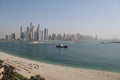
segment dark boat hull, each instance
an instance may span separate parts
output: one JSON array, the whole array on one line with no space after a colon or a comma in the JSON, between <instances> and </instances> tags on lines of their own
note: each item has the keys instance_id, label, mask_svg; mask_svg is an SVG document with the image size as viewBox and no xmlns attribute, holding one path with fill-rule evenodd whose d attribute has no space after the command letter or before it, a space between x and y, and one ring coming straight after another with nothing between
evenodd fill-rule
<instances>
[{"instance_id":1,"label":"dark boat hull","mask_svg":"<svg viewBox=\"0 0 120 80\"><path fill-rule=\"evenodd\" d=\"M58 48L67 48L69 46L55 46Z\"/></svg>"}]
</instances>

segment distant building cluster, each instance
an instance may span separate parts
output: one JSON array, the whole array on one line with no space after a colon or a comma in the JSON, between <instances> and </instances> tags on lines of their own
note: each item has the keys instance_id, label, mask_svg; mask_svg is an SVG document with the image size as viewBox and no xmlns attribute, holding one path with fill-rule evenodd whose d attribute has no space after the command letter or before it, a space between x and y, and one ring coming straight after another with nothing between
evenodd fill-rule
<instances>
[{"instance_id":1,"label":"distant building cluster","mask_svg":"<svg viewBox=\"0 0 120 80\"><path fill-rule=\"evenodd\" d=\"M20 37L18 38L17 39L15 33L13 33L10 35L6 35L5 38L7 40L26 40L24 41L29 40L44 41L69 41L84 40L97 40L97 36L93 36L83 35L79 33L73 34L64 34L66 33L62 34L58 34L54 33L50 34L49 33L47 28L44 28L43 31L40 27L40 25L39 23L36 29L35 27L31 22L29 26L28 25L25 31L24 32L21 25L20 28Z\"/></svg>"},{"instance_id":2,"label":"distant building cluster","mask_svg":"<svg viewBox=\"0 0 120 80\"><path fill-rule=\"evenodd\" d=\"M16 37L15 33L10 34L12 35L7 35L5 36L5 40L15 40L16 38Z\"/></svg>"},{"instance_id":3,"label":"distant building cluster","mask_svg":"<svg viewBox=\"0 0 120 80\"><path fill-rule=\"evenodd\" d=\"M49 35L49 40L58 40L62 41L60 40L65 41L71 41L84 40L97 40L97 36L93 37L94 36L89 36L81 35L80 33L74 34L67 34L63 33L65 34L55 34Z\"/></svg>"},{"instance_id":4,"label":"distant building cluster","mask_svg":"<svg viewBox=\"0 0 120 80\"><path fill-rule=\"evenodd\" d=\"M48 41L49 40L48 37L48 29L46 28L43 29L45 30L40 29L40 25L39 23L36 29L37 30L34 30L35 26L31 23L30 22L30 26L27 26L26 31L23 32L22 30L22 26L20 26L20 40L33 40L44 41Z\"/></svg>"}]
</instances>

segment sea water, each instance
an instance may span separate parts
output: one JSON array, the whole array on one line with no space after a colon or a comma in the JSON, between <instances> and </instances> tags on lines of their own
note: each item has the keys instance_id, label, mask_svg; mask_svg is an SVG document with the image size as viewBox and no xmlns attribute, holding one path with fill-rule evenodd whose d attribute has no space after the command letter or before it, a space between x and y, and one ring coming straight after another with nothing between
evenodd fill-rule
<instances>
[{"instance_id":1,"label":"sea water","mask_svg":"<svg viewBox=\"0 0 120 80\"><path fill-rule=\"evenodd\" d=\"M75 67L80 68L84 68L95 69L111 71L120 72L120 44L111 43L109 44L103 44L99 43L102 41L97 40L99 41L86 41L68 42L63 42L63 44L68 46L68 48L56 48L56 43L45 43L33 44L29 44L25 42L18 42L20 41L12 42L0 42L0 50L3 51L7 52L9 54L15 55L17 56L26 58L39 61L45 62L47 63L60 65L67 66Z\"/></svg>"}]
</instances>

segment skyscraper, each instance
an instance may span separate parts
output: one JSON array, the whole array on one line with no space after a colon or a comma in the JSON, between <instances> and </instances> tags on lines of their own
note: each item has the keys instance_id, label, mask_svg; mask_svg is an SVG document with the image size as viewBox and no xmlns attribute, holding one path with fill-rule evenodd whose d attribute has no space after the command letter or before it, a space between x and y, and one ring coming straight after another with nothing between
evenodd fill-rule
<instances>
[{"instance_id":1,"label":"skyscraper","mask_svg":"<svg viewBox=\"0 0 120 80\"><path fill-rule=\"evenodd\" d=\"M41 34L41 41L44 41L44 31L42 29Z\"/></svg>"},{"instance_id":2,"label":"skyscraper","mask_svg":"<svg viewBox=\"0 0 120 80\"><path fill-rule=\"evenodd\" d=\"M30 38L30 31L29 27L27 27L26 32L26 37L28 41Z\"/></svg>"},{"instance_id":3,"label":"skyscraper","mask_svg":"<svg viewBox=\"0 0 120 80\"><path fill-rule=\"evenodd\" d=\"M37 27L34 31L35 26L31 23L30 22L29 27L28 25L26 29L23 33L22 28L22 26L20 26L20 39L23 40L33 40L44 41L48 41L49 39L48 30L49 29L45 28L43 30L40 28L40 24L39 23ZM52 39L52 36L50 36L50 39ZM54 38L55 40L55 37Z\"/></svg>"},{"instance_id":4,"label":"skyscraper","mask_svg":"<svg viewBox=\"0 0 120 80\"><path fill-rule=\"evenodd\" d=\"M48 29L46 28L44 28L44 41L48 41Z\"/></svg>"},{"instance_id":5,"label":"skyscraper","mask_svg":"<svg viewBox=\"0 0 120 80\"><path fill-rule=\"evenodd\" d=\"M35 36L35 40L37 40L37 29L34 34Z\"/></svg>"},{"instance_id":6,"label":"skyscraper","mask_svg":"<svg viewBox=\"0 0 120 80\"><path fill-rule=\"evenodd\" d=\"M56 40L56 34L52 34L52 40Z\"/></svg>"},{"instance_id":7,"label":"skyscraper","mask_svg":"<svg viewBox=\"0 0 120 80\"><path fill-rule=\"evenodd\" d=\"M32 21L30 24L30 30L32 27Z\"/></svg>"},{"instance_id":8,"label":"skyscraper","mask_svg":"<svg viewBox=\"0 0 120 80\"><path fill-rule=\"evenodd\" d=\"M15 38L15 33L12 33L11 35L11 39L14 40L15 40L16 36Z\"/></svg>"},{"instance_id":9,"label":"skyscraper","mask_svg":"<svg viewBox=\"0 0 120 80\"><path fill-rule=\"evenodd\" d=\"M43 39L43 33L41 28L40 26L39 33L39 40L42 41Z\"/></svg>"},{"instance_id":10,"label":"skyscraper","mask_svg":"<svg viewBox=\"0 0 120 80\"><path fill-rule=\"evenodd\" d=\"M32 23L30 23L30 28L29 39L32 39Z\"/></svg>"},{"instance_id":11,"label":"skyscraper","mask_svg":"<svg viewBox=\"0 0 120 80\"><path fill-rule=\"evenodd\" d=\"M25 32L22 31L22 26L20 26L20 39L25 39Z\"/></svg>"},{"instance_id":12,"label":"skyscraper","mask_svg":"<svg viewBox=\"0 0 120 80\"><path fill-rule=\"evenodd\" d=\"M7 41L9 38L9 36L7 35L5 37Z\"/></svg>"},{"instance_id":13,"label":"skyscraper","mask_svg":"<svg viewBox=\"0 0 120 80\"><path fill-rule=\"evenodd\" d=\"M34 29L34 25L33 27L32 23L30 23L30 32L29 39L30 39L34 40L35 38Z\"/></svg>"},{"instance_id":14,"label":"skyscraper","mask_svg":"<svg viewBox=\"0 0 120 80\"><path fill-rule=\"evenodd\" d=\"M37 31L36 32L37 40L40 40L40 24L38 24Z\"/></svg>"},{"instance_id":15,"label":"skyscraper","mask_svg":"<svg viewBox=\"0 0 120 80\"><path fill-rule=\"evenodd\" d=\"M20 40L22 37L22 26L20 26Z\"/></svg>"},{"instance_id":16,"label":"skyscraper","mask_svg":"<svg viewBox=\"0 0 120 80\"><path fill-rule=\"evenodd\" d=\"M81 37L80 33L77 33L76 36L77 40L80 40L81 38Z\"/></svg>"}]
</instances>

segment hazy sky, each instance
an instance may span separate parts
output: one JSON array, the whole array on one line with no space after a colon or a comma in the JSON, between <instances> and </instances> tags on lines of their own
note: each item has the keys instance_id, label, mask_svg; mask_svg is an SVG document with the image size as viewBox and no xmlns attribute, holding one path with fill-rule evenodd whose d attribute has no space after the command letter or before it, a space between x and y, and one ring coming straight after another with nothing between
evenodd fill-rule
<instances>
[{"instance_id":1,"label":"hazy sky","mask_svg":"<svg viewBox=\"0 0 120 80\"><path fill-rule=\"evenodd\" d=\"M120 0L0 0L0 37L6 36L4 35L6 34L10 34L13 32L19 34L19 28L22 24L24 31L28 25L29 27L30 22L31 22L37 27L38 24L41 24L41 28L45 28L44 27L48 28L50 33L54 32L55 33L76 33L78 32L82 34L93 35L98 35L100 39L101 38L109 38L113 39L114 38L119 38L120 40Z\"/></svg>"}]
</instances>

